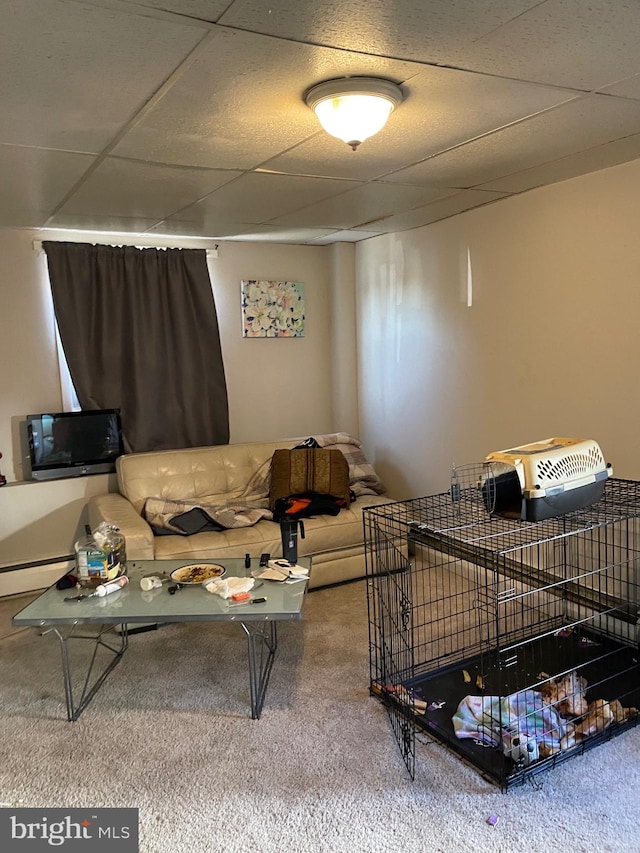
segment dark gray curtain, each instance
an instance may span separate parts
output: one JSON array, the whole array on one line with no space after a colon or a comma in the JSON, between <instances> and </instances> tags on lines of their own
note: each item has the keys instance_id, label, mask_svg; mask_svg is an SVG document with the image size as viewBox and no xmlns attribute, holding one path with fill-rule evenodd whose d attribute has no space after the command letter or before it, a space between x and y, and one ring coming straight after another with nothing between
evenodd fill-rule
<instances>
[{"instance_id":1,"label":"dark gray curtain","mask_svg":"<svg viewBox=\"0 0 640 853\"><path fill-rule=\"evenodd\" d=\"M69 369L82 409L120 408L127 450L140 451L223 444L229 441L228 405L217 318L204 250L148 249L44 241L57 322Z\"/></svg>"}]
</instances>

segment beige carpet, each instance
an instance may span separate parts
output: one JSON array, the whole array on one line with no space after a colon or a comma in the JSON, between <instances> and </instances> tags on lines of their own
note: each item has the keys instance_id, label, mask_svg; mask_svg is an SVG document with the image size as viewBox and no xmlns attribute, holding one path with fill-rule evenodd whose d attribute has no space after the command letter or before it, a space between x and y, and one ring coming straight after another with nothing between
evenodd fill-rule
<instances>
[{"instance_id":1,"label":"beige carpet","mask_svg":"<svg viewBox=\"0 0 640 853\"><path fill-rule=\"evenodd\" d=\"M77 723L66 722L57 638L39 635L35 629L12 631L9 618L30 600L24 596L0 600L0 672L2 691L0 754L0 800L3 806L60 807L139 807L141 852L216 853L288 851L295 853L381 851L469 851L594 853L600 851L640 851L640 727L536 777L536 786L528 784L504 794L441 747L419 735L415 781L409 781L383 707L368 695L368 641L365 583L359 582L309 594L302 622L282 623L278 652L261 720L250 720L245 637L239 625L178 624L131 638L129 651ZM494 827L486 822L493 813L500 819Z\"/></svg>"}]
</instances>

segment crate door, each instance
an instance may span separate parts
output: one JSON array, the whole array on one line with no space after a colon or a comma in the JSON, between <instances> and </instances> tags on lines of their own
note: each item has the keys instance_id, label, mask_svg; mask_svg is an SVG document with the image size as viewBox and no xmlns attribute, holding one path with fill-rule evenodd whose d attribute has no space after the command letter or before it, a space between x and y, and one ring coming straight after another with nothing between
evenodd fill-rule
<instances>
[{"instance_id":1,"label":"crate door","mask_svg":"<svg viewBox=\"0 0 640 853\"><path fill-rule=\"evenodd\" d=\"M366 562L367 566L370 652L370 691L382 701L386 707L403 759L412 778L415 771L415 726L410 694L405 686L412 681L414 672L411 567L407 547L406 526L382 514L364 510Z\"/></svg>"}]
</instances>

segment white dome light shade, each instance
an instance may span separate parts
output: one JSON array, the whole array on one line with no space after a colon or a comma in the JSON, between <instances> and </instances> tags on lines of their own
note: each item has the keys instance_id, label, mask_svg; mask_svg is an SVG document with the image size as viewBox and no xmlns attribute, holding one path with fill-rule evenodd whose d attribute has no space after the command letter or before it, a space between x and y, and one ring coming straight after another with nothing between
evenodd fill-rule
<instances>
[{"instance_id":1,"label":"white dome light shade","mask_svg":"<svg viewBox=\"0 0 640 853\"><path fill-rule=\"evenodd\" d=\"M391 112L402 100L402 91L397 84L384 79L363 77L355 77L326 81L315 86L306 94L306 102L315 112L322 126L327 133L342 140L355 150L360 143L380 131L384 126Z\"/></svg>"}]
</instances>

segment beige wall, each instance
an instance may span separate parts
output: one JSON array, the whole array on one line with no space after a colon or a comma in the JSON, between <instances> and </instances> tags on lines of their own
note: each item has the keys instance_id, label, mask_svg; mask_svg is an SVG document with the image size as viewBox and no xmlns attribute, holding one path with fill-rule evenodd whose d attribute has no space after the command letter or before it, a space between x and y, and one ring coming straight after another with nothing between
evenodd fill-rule
<instances>
[{"instance_id":1,"label":"beige wall","mask_svg":"<svg viewBox=\"0 0 640 853\"><path fill-rule=\"evenodd\" d=\"M640 358L640 240L640 160L529 193L416 230L366 241L357 245L357 281L358 351L361 435L380 474L398 498L434 493L448 487L451 465L478 461L491 451L556 435L596 438L618 477L640 479L636 424L640 418L637 375ZM473 301L467 306L467 252L473 271Z\"/></svg>"},{"instance_id":2,"label":"beige wall","mask_svg":"<svg viewBox=\"0 0 640 853\"><path fill-rule=\"evenodd\" d=\"M353 247L294 246L267 244L219 243L218 258L210 258L209 267L218 314L228 390L232 442L262 440L340 430L352 430L357 421L354 360L355 356ZM20 432L26 413L62 409L55 342L44 254L34 251L33 240L62 239L60 234L0 229L0 453L0 469L11 483L0 490L0 565L62 555L73 541L88 494L110 488L107 477L89 477L61 484L19 483L23 478ZM303 281L307 320L305 337L296 339L246 339L242 337L240 283L243 277ZM348 318L336 333L354 346L353 352L334 346L332 318L342 313L335 300L346 300ZM333 383L334 355L346 377L338 394ZM104 235L68 234L63 239L106 243ZM342 269L339 289L334 286L335 251L341 251ZM185 247L212 247L214 242L181 240ZM163 245L163 240L144 240L146 245ZM343 267L351 259L351 277Z\"/></svg>"},{"instance_id":3,"label":"beige wall","mask_svg":"<svg viewBox=\"0 0 640 853\"><path fill-rule=\"evenodd\" d=\"M331 431L333 419L331 373L332 344L331 339L331 248L283 245L228 243L220 246L219 257L210 261L209 265L218 313L229 400L231 443L264 440ZM240 280L255 278L304 282L306 320L305 337L285 339L242 338Z\"/></svg>"},{"instance_id":4,"label":"beige wall","mask_svg":"<svg viewBox=\"0 0 640 853\"><path fill-rule=\"evenodd\" d=\"M0 451L4 455L0 462L0 469L9 481L23 479L19 428L26 414L60 408L61 401L54 328L51 312L44 257L33 250L33 241L36 236L34 232L0 230Z\"/></svg>"}]
</instances>

